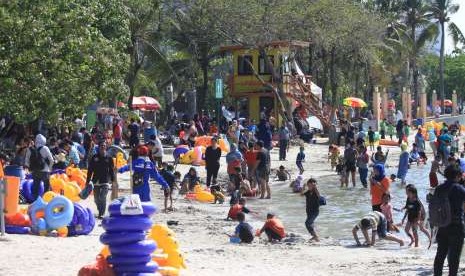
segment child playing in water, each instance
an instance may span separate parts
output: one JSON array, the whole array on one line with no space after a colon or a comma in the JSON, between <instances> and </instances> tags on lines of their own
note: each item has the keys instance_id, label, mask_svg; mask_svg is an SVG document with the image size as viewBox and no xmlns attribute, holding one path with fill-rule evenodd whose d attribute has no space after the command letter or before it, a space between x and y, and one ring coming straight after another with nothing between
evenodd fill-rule
<instances>
[{"instance_id":1,"label":"child playing in water","mask_svg":"<svg viewBox=\"0 0 465 276\"><path fill-rule=\"evenodd\" d=\"M393 139L394 132L395 128L393 124L392 123L388 123L387 126L387 132L390 137L391 142Z\"/></svg>"},{"instance_id":2,"label":"child playing in water","mask_svg":"<svg viewBox=\"0 0 465 276\"><path fill-rule=\"evenodd\" d=\"M402 225L407 217L407 223L405 227L405 233L410 237L411 241L409 245L410 247L413 243L417 248L419 244L418 235L418 226L420 229L429 239L429 244L428 249L431 245L431 237L428 231L424 226L425 212L423 205L418 198L417 190L414 185L410 184L406 188L407 200L404 208L402 208L406 210L403 220L402 218ZM409 232L412 230L413 235Z\"/></svg>"},{"instance_id":3,"label":"child playing in water","mask_svg":"<svg viewBox=\"0 0 465 276\"><path fill-rule=\"evenodd\" d=\"M385 155L383 151L381 146L377 146L377 149L375 153L373 153L371 159L374 164L385 164L389 153L389 151L388 149Z\"/></svg>"},{"instance_id":4,"label":"child playing in water","mask_svg":"<svg viewBox=\"0 0 465 276\"><path fill-rule=\"evenodd\" d=\"M436 187L439 183L437 173L443 174L440 171L440 166L441 156L437 154L432 162L432 163L429 175L430 187L432 188Z\"/></svg>"},{"instance_id":5,"label":"child playing in water","mask_svg":"<svg viewBox=\"0 0 465 276\"><path fill-rule=\"evenodd\" d=\"M237 219L239 223L236 227L235 232L233 236L239 238L241 243L252 243L254 238L253 231L253 229L251 225L245 222L245 215L242 211L237 214Z\"/></svg>"},{"instance_id":6,"label":"child playing in water","mask_svg":"<svg viewBox=\"0 0 465 276\"><path fill-rule=\"evenodd\" d=\"M330 160L331 164L331 169L332 171L335 167L336 168L340 154L339 148L335 145L331 145L329 146L328 159Z\"/></svg>"},{"instance_id":7,"label":"child playing in water","mask_svg":"<svg viewBox=\"0 0 465 276\"><path fill-rule=\"evenodd\" d=\"M276 174L277 179L280 181L286 181L291 178L291 176L289 172L287 171L283 165L281 165L277 171Z\"/></svg>"},{"instance_id":8,"label":"child playing in water","mask_svg":"<svg viewBox=\"0 0 465 276\"><path fill-rule=\"evenodd\" d=\"M303 177L302 175L298 175L295 180L291 182L290 186L295 194L296 193L300 193L302 191L303 187Z\"/></svg>"},{"instance_id":9,"label":"child playing in water","mask_svg":"<svg viewBox=\"0 0 465 276\"><path fill-rule=\"evenodd\" d=\"M416 144L417 143L413 143L412 145L412 149L410 153L409 160L409 164L412 163L416 162L417 164L418 165L422 160L419 153L418 148Z\"/></svg>"},{"instance_id":10,"label":"child playing in water","mask_svg":"<svg viewBox=\"0 0 465 276\"><path fill-rule=\"evenodd\" d=\"M281 241L285 236L285 230L283 225L281 221L276 218L274 214L270 213L267 214L267 219L264 225L263 226L255 235L259 237L264 231L266 233L269 242L277 241Z\"/></svg>"},{"instance_id":11,"label":"child playing in water","mask_svg":"<svg viewBox=\"0 0 465 276\"><path fill-rule=\"evenodd\" d=\"M300 150L298 154L297 155L296 160L296 164L300 171L300 174L303 174L304 170L302 163L305 162L305 158L304 147L302 146L300 146Z\"/></svg>"},{"instance_id":12,"label":"child playing in water","mask_svg":"<svg viewBox=\"0 0 465 276\"><path fill-rule=\"evenodd\" d=\"M307 181L307 188L302 191L301 194L306 197L306 208L307 218L305 222L305 225L308 231L312 235L311 240L318 242L319 238L314 228L314 223L319 214L320 199L320 195L316 185L317 183L315 179L311 178Z\"/></svg>"},{"instance_id":13,"label":"child playing in water","mask_svg":"<svg viewBox=\"0 0 465 276\"><path fill-rule=\"evenodd\" d=\"M385 216L380 212L376 211L372 211L362 218L354 227L352 231L353 236L357 246L363 246L360 242L357 234L358 230L361 230L365 239L364 246L371 246L375 245L376 235L378 233L379 238L397 242L402 246L404 245L404 241L401 239L387 232L387 222ZM369 229L372 229L372 238L370 239L368 232Z\"/></svg>"},{"instance_id":14,"label":"child playing in water","mask_svg":"<svg viewBox=\"0 0 465 276\"><path fill-rule=\"evenodd\" d=\"M380 207L382 211L382 212L385 217L387 221L387 228L389 232L394 231L399 232L399 230L395 224L393 222L393 217L392 212L393 208L390 202L391 201L391 197L389 193L385 193L382 198L383 202Z\"/></svg>"}]
</instances>

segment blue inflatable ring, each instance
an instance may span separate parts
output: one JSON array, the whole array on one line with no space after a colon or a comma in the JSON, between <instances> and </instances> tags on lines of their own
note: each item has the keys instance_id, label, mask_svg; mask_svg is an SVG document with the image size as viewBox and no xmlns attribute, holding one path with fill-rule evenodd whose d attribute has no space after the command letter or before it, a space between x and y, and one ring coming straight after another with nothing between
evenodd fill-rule
<instances>
[{"instance_id":1,"label":"blue inflatable ring","mask_svg":"<svg viewBox=\"0 0 465 276\"><path fill-rule=\"evenodd\" d=\"M158 270L158 266L155 262L151 261L151 262L145 264L127 265L117 265L113 266L113 268L117 274L128 273L154 273Z\"/></svg>"},{"instance_id":2,"label":"blue inflatable ring","mask_svg":"<svg viewBox=\"0 0 465 276\"><path fill-rule=\"evenodd\" d=\"M100 237L100 241L102 244L109 245L119 245L137 242L141 241L146 239L146 233L143 231L138 231L136 232L131 232L107 233L109 232L103 233Z\"/></svg>"},{"instance_id":3,"label":"blue inflatable ring","mask_svg":"<svg viewBox=\"0 0 465 276\"><path fill-rule=\"evenodd\" d=\"M45 208L45 220L49 229L57 229L66 226L71 222L73 218L74 208L73 204L70 200L63 196L56 196L49 202ZM56 214L53 210L60 207L61 211Z\"/></svg>"},{"instance_id":4,"label":"blue inflatable ring","mask_svg":"<svg viewBox=\"0 0 465 276\"><path fill-rule=\"evenodd\" d=\"M124 273L124 276L156 276L161 274L149 273L139 273L136 272L132 273Z\"/></svg>"},{"instance_id":5,"label":"blue inflatable ring","mask_svg":"<svg viewBox=\"0 0 465 276\"><path fill-rule=\"evenodd\" d=\"M31 230L31 228L29 227L18 226L10 225L5 225L5 229L6 233L11 234L29 234Z\"/></svg>"},{"instance_id":6,"label":"blue inflatable ring","mask_svg":"<svg viewBox=\"0 0 465 276\"><path fill-rule=\"evenodd\" d=\"M109 217L105 217L102 221L102 227L108 232L112 232L137 231L142 231L150 229L152 225L151 219L146 216L129 216Z\"/></svg>"},{"instance_id":7,"label":"blue inflatable ring","mask_svg":"<svg viewBox=\"0 0 465 276\"><path fill-rule=\"evenodd\" d=\"M114 246L110 245L110 252L113 254L120 256L143 256L151 254L156 250L156 243L152 240L145 240L137 242L128 244Z\"/></svg>"},{"instance_id":8,"label":"blue inflatable ring","mask_svg":"<svg viewBox=\"0 0 465 276\"><path fill-rule=\"evenodd\" d=\"M85 235L89 234L93 229L95 225L95 219L92 212L89 208L86 208L81 205L77 203L73 203L74 209L73 217L71 221L68 226L68 236Z\"/></svg>"},{"instance_id":9,"label":"blue inflatable ring","mask_svg":"<svg viewBox=\"0 0 465 276\"><path fill-rule=\"evenodd\" d=\"M119 200L116 200L110 204L108 208L108 210L111 216L122 216L120 209L122 204ZM149 216L150 216L156 212L157 210L154 204L150 202L140 202L142 203L143 213L144 215Z\"/></svg>"},{"instance_id":10,"label":"blue inflatable ring","mask_svg":"<svg viewBox=\"0 0 465 276\"><path fill-rule=\"evenodd\" d=\"M149 254L150 255L140 256L125 256L111 255L107 257L107 261L109 264L116 265L129 265L144 264L149 263L152 259L151 255Z\"/></svg>"}]
</instances>

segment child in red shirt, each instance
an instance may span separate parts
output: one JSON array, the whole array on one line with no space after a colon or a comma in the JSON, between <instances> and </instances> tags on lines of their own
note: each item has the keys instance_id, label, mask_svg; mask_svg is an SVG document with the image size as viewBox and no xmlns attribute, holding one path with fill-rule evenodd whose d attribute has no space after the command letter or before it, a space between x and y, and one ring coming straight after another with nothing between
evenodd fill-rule
<instances>
[{"instance_id":1,"label":"child in red shirt","mask_svg":"<svg viewBox=\"0 0 465 276\"><path fill-rule=\"evenodd\" d=\"M277 241L281 241L285 236L285 230L283 225L281 221L276 218L274 214L270 213L267 214L267 219L265 223L261 229L257 232L257 236L259 236L264 232L266 233L269 242Z\"/></svg>"}]
</instances>

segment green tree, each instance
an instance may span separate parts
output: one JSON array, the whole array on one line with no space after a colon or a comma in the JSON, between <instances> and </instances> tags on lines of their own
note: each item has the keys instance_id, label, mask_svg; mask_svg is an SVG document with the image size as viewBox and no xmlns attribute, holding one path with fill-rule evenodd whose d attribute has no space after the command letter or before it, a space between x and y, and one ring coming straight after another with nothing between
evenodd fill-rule
<instances>
[{"instance_id":1,"label":"green tree","mask_svg":"<svg viewBox=\"0 0 465 276\"><path fill-rule=\"evenodd\" d=\"M124 77L128 60L124 50L128 42L128 22L125 16L124 7L121 3L109 0L96 1L64 0L51 1L14 0L1 2L0 7L0 84L3 101L0 101L0 113L12 115L19 122L31 122L39 118L55 123L60 115L67 116L81 115L85 108L98 98L104 100L125 93Z\"/></svg>"},{"instance_id":2,"label":"green tree","mask_svg":"<svg viewBox=\"0 0 465 276\"><path fill-rule=\"evenodd\" d=\"M444 66L445 58L444 54L445 48L445 40L446 32L445 28L446 22L448 25L448 29L449 33L453 40L455 47L459 42L465 44L465 40L464 36L456 24L450 21L450 17L449 16L457 12L459 8L459 4L454 4L452 0L430 0L430 8L432 13L433 19L437 25L438 31L441 35L440 42L440 56L439 71L440 79L439 86L440 96L443 100L445 96L444 70ZM442 109L444 112L444 101L442 101Z\"/></svg>"}]
</instances>

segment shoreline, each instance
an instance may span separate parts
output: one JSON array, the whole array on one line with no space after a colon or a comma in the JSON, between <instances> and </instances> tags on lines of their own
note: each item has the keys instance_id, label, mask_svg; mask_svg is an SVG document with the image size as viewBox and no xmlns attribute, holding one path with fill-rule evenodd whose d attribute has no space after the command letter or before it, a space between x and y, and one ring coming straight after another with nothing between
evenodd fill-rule
<instances>
[{"instance_id":1,"label":"shoreline","mask_svg":"<svg viewBox=\"0 0 465 276\"><path fill-rule=\"evenodd\" d=\"M435 245L428 251L424 248L417 249L406 247L399 248L383 241L373 248L355 248L348 239L352 239L351 232L343 233L343 238L336 238L321 232L320 236L322 241L318 243L308 243L309 234L292 231L287 231L289 236L279 244L269 244L263 234L260 240L255 239L252 244L231 244L225 234L233 232L237 222L224 220L229 208L228 200L223 204L211 204L185 200L182 196L176 195L174 203L175 212L167 213L159 212L153 216L154 223L165 223L169 220L179 221L179 226L170 226L174 231L179 242L180 250L185 253L187 269L182 271L180 275L235 275L239 274L260 275L346 275L350 274L367 275L429 275L432 270ZM92 263L103 246L99 241L99 236L104 230L97 224L92 233L87 236L56 238L27 235L8 235L10 241L0 243L4 250L0 250L0 258L6 262L0 267L0 275L16 276L29 275L76 275L82 266ZM327 145L322 143L314 145L306 145L306 152L308 160L304 165L305 169L304 178L315 177L319 179L328 179L328 183L338 183L338 177L334 171L330 172L329 165L326 161ZM248 204L252 209L260 207L260 216L247 215L246 220L255 228L260 227L264 220L264 210L273 210L280 199L272 195L272 200L249 199ZM297 169L293 162L298 147L292 147L289 153L288 161L278 162L277 149L271 151L272 169L276 169L281 164L286 164L293 178ZM152 200L159 210L163 210L163 193L156 183L152 188ZM390 156L388 162L391 168L397 163L398 148L390 147ZM283 185L288 186L289 182L272 182L272 192ZM95 205L91 198L81 202L95 211ZM128 175L118 175L121 186L127 185ZM177 169L183 174L189 169L190 165L178 165ZM221 175L225 174L224 154L221 160L222 166L220 170ZM201 167L196 167L201 177L205 178L205 170ZM321 214L316 223L318 232L319 220L326 220ZM165 155L168 161L172 160L171 156ZM285 226L287 218L281 218ZM353 217L354 224L359 218ZM302 226L305 219L302 214ZM465 273L463 267L460 272Z\"/></svg>"}]
</instances>

